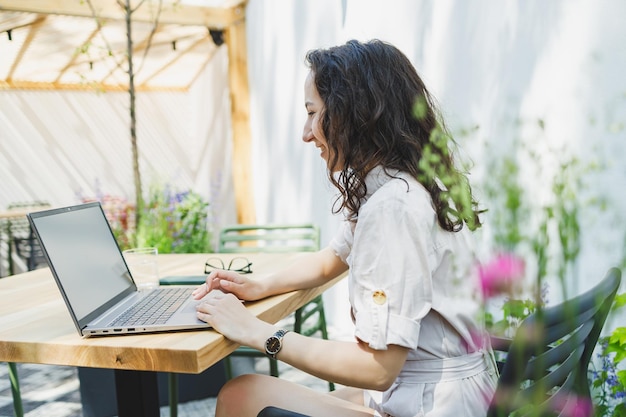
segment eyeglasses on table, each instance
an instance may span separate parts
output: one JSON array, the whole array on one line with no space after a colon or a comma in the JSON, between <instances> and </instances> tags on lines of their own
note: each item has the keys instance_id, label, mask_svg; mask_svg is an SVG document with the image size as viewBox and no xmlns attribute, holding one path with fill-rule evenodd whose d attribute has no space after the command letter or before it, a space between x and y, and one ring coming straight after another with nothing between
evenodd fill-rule
<instances>
[{"instance_id":1,"label":"eyeglasses on table","mask_svg":"<svg viewBox=\"0 0 626 417\"><path fill-rule=\"evenodd\" d=\"M214 270L218 269L223 270L227 270L237 272L241 274L248 274L253 272L251 268L252 263L248 259L244 257L236 257L231 259L227 266L224 263L220 258L213 257L206 260L204 270L205 274L210 274Z\"/></svg>"}]
</instances>

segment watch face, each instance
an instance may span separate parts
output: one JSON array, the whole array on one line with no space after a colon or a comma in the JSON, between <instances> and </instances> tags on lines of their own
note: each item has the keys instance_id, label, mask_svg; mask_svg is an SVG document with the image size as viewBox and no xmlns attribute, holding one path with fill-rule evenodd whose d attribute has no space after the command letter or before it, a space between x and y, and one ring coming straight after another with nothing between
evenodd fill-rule
<instances>
[{"instance_id":1,"label":"watch face","mask_svg":"<svg viewBox=\"0 0 626 417\"><path fill-rule=\"evenodd\" d=\"M276 353L280 350L281 344L281 343L280 339L274 336L272 336L266 340L266 351L271 354L275 354Z\"/></svg>"}]
</instances>

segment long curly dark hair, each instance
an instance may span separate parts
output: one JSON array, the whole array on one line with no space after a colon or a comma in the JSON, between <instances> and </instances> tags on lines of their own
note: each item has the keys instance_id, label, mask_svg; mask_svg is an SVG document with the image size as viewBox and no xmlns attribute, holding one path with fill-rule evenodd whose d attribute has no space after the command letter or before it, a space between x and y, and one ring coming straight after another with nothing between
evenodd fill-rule
<instances>
[{"instance_id":1,"label":"long curly dark hair","mask_svg":"<svg viewBox=\"0 0 626 417\"><path fill-rule=\"evenodd\" d=\"M458 231L466 224L472 229L479 227L478 209L465 173L455 167L450 145L454 143L436 109L434 101L408 58L394 46L379 40L362 43L351 39L345 45L309 51L305 58L312 72L317 90L324 103L321 125L331 152L328 167L336 167L341 156L343 169L336 176L329 170L329 180L341 192L333 207L334 214L347 209L350 219L355 220L366 192L365 176L376 166L382 166L388 173L397 170L411 174L429 191L440 226L449 231Z\"/></svg>"}]
</instances>

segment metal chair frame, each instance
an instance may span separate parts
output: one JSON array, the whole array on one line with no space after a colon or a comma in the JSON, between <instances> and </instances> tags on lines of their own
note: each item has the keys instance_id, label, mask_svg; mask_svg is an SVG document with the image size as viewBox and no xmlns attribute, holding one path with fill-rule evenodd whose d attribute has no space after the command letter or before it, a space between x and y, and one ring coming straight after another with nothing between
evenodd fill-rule
<instances>
[{"instance_id":1,"label":"metal chair frame","mask_svg":"<svg viewBox=\"0 0 626 417\"><path fill-rule=\"evenodd\" d=\"M513 339L492 337L493 351L506 353L506 358L498 364L501 370L496 391L489 409L488 417L497 417L508 416L514 412L519 415L546 416L558 415L568 401L584 399L591 403L591 397L588 376L589 363L621 281L621 270L612 267L607 273L603 280L585 293L557 305L537 311L522 322Z\"/></svg>"},{"instance_id":2,"label":"metal chair frame","mask_svg":"<svg viewBox=\"0 0 626 417\"><path fill-rule=\"evenodd\" d=\"M16 417L23 417L24 415L23 406L21 396L17 367L16 363L10 362L7 363L9 370L9 376L12 394L13 399L13 403L14 413Z\"/></svg>"},{"instance_id":3,"label":"metal chair frame","mask_svg":"<svg viewBox=\"0 0 626 417\"><path fill-rule=\"evenodd\" d=\"M19 216L7 218L2 226L6 228L8 251L8 269L10 276L16 273L13 261L13 252L25 262L27 270L31 271L43 266L47 266L47 262L39 243L26 217ZM28 210L33 211L42 210L51 206L45 201L33 201L35 202L14 203L8 206L8 210Z\"/></svg>"}]
</instances>

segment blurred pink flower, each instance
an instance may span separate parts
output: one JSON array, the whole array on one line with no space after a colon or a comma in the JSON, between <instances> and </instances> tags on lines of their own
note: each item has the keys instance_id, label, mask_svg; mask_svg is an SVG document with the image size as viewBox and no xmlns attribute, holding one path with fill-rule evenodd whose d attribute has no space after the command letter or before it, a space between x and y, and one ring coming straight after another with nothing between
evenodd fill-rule
<instances>
[{"instance_id":1,"label":"blurred pink flower","mask_svg":"<svg viewBox=\"0 0 626 417\"><path fill-rule=\"evenodd\" d=\"M559 416L568 417L593 417L594 411L592 400L588 398L564 394L557 398L555 411L560 412Z\"/></svg>"},{"instance_id":2,"label":"blurred pink flower","mask_svg":"<svg viewBox=\"0 0 626 417\"><path fill-rule=\"evenodd\" d=\"M511 292L516 283L523 279L525 271L525 265L524 260L512 254L502 253L497 255L494 259L487 263L478 265L478 277L481 291L484 298L488 298L506 292Z\"/></svg>"}]
</instances>

